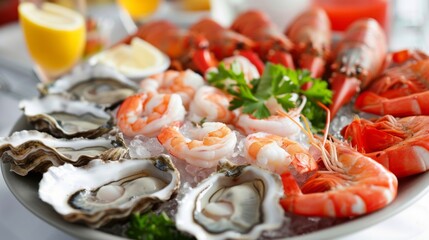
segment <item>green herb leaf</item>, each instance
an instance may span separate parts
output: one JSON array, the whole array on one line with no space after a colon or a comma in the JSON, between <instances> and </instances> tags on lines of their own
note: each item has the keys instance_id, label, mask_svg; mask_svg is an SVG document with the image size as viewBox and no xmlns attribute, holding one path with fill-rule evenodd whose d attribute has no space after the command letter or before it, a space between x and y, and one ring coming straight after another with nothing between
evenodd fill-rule
<instances>
[{"instance_id":1,"label":"green herb leaf","mask_svg":"<svg viewBox=\"0 0 429 240\"><path fill-rule=\"evenodd\" d=\"M249 114L254 116L255 118L262 119L269 117L271 115L269 109L268 109L263 101L257 101L259 102L248 103L244 105L243 106L243 110L242 108L243 113Z\"/></svg>"},{"instance_id":2,"label":"green herb leaf","mask_svg":"<svg viewBox=\"0 0 429 240\"><path fill-rule=\"evenodd\" d=\"M312 126L312 131L316 133L317 133L324 129L325 125L326 116L326 112L322 109L315 103L311 101L307 101L306 105L305 106L302 111L302 114L307 117L307 119L311 122Z\"/></svg>"},{"instance_id":3,"label":"green herb leaf","mask_svg":"<svg viewBox=\"0 0 429 240\"><path fill-rule=\"evenodd\" d=\"M208 79L209 83L217 87L226 91L234 97L230 104L230 109L233 110L238 108L242 108L243 113L251 114L256 118L268 118L271 114L265 103L273 97L282 107L286 111L297 107L298 103L292 97L292 93L307 97L307 101L302 112L310 121L316 131L322 128L325 122L326 115L325 111L318 106L317 102L330 105L332 97L332 92L328 88L327 82L320 79L316 79L312 78L310 72L306 70L299 70L287 69L280 65L275 65L271 63L267 63L265 67L265 71L259 79L253 79L250 84L246 82L244 74L239 72L239 66L233 63L230 71L221 63L218 68L218 73L214 72L210 73Z\"/></svg>"},{"instance_id":4,"label":"green herb leaf","mask_svg":"<svg viewBox=\"0 0 429 240\"><path fill-rule=\"evenodd\" d=\"M292 96L290 93L287 93L282 95L276 96L276 99L279 104L281 104L282 108L286 111L287 111L296 107L296 106L295 102L291 100Z\"/></svg>"},{"instance_id":5,"label":"green herb leaf","mask_svg":"<svg viewBox=\"0 0 429 240\"><path fill-rule=\"evenodd\" d=\"M217 71L209 72L207 78L208 83L218 88L226 91L231 88L233 88L237 83L238 85L237 81L246 82L244 75L239 69L240 68L238 63L234 62L231 65L231 70L226 68L223 62L221 62L218 67Z\"/></svg>"},{"instance_id":6,"label":"green herb leaf","mask_svg":"<svg viewBox=\"0 0 429 240\"><path fill-rule=\"evenodd\" d=\"M129 227L126 232L126 235L130 238L140 240L146 240L169 239L176 239L183 240L194 239L187 236L177 230L173 221L163 212L159 215L152 213L141 214L137 213L133 214L131 218Z\"/></svg>"},{"instance_id":7,"label":"green herb leaf","mask_svg":"<svg viewBox=\"0 0 429 240\"><path fill-rule=\"evenodd\" d=\"M330 104L332 101L332 91L328 89L328 85L326 81L323 81L319 79L314 79L312 82L312 86L308 89L307 90L302 92L306 97L311 99L313 101L317 100L325 104Z\"/></svg>"}]
</instances>

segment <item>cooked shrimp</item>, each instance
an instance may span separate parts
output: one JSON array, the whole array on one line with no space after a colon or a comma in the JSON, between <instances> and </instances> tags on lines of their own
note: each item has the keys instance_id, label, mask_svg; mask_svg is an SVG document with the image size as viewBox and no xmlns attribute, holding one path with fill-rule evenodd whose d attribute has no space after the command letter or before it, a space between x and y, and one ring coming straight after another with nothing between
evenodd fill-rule
<instances>
[{"instance_id":1,"label":"cooked shrimp","mask_svg":"<svg viewBox=\"0 0 429 240\"><path fill-rule=\"evenodd\" d=\"M180 96L176 94L165 94L141 93L129 97L123 102L119 108L116 116L117 118L117 124L120 130L127 136L143 135L149 137L153 137L157 136L163 127L175 121L183 121L185 116L185 111Z\"/></svg>"},{"instance_id":2,"label":"cooked shrimp","mask_svg":"<svg viewBox=\"0 0 429 240\"><path fill-rule=\"evenodd\" d=\"M276 173L281 174L287 171L288 167L292 160L291 155L282 148L282 137L275 135L259 132L261 133L255 133L247 136L244 143L245 147L244 152L245 157L255 162L256 165L260 167L271 171Z\"/></svg>"},{"instance_id":3,"label":"cooked shrimp","mask_svg":"<svg viewBox=\"0 0 429 240\"><path fill-rule=\"evenodd\" d=\"M247 158L253 160L260 167L274 172L280 174L282 174L288 171L288 167L291 163L298 172L301 173L312 171L317 169L317 165L316 161L307 149L306 149L299 143L286 138L271 134L259 132L247 136L245 140L245 146L244 153Z\"/></svg>"},{"instance_id":4,"label":"cooked shrimp","mask_svg":"<svg viewBox=\"0 0 429 240\"><path fill-rule=\"evenodd\" d=\"M195 126L186 133L183 128L179 128L179 124L171 125L163 129L158 136L159 141L167 150L171 154L179 159L183 160L192 165L204 168L208 168L215 167L221 159L230 155L233 153L237 140L235 133L224 124L219 122L207 122L202 124L202 126Z\"/></svg>"},{"instance_id":5,"label":"cooked shrimp","mask_svg":"<svg viewBox=\"0 0 429 240\"><path fill-rule=\"evenodd\" d=\"M232 97L220 90L214 87L210 86L204 86L199 88L195 95L193 100L190 105L188 120L195 122L199 122L204 119L209 122L213 121L216 122L231 123L235 117L235 113L228 109Z\"/></svg>"},{"instance_id":6,"label":"cooked shrimp","mask_svg":"<svg viewBox=\"0 0 429 240\"><path fill-rule=\"evenodd\" d=\"M384 207L393 201L396 196L398 181L394 174L372 159L367 157L353 149L347 144L337 141L327 141L324 147L320 147L323 157L323 161L328 171L319 171L307 180L300 188L291 173L287 172L282 175L283 183L285 187L285 198L280 201L285 210L297 214L309 216L338 217L347 217L356 216L369 213Z\"/></svg>"},{"instance_id":7,"label":"cooked shrimp","mask_svg":"<svg viewBox=\"0 0 429 240\"><path fill-rule=\"evenodd\" d=\"M375 160L384 166L392 172L398 177L403 177L424 172L429 170L429 116L414 116L402 118L396 118L390 115L386 115L378 119L371 121L357 118L343 129L343 135L345 139L350 139L352 146L356 147L358 151Z\"/></svg>"},{"instance_id":8,"label":"cooked shrimp","mask_svg":"<svg viewBox=\"0 0 429 240\"><path fill-rule=\"evenodd\" d=\"M246 114L240 114L237 121L235 122L235 126L246 135L257 132L264 132L273 134L278 135L284 137L292 138L297 135L300 131L300 127L294 122L299 122L300 113L304 105L305 105L305 101L296 109L290 111L286 113L283 109L281 105L277 103L276 99L269 99L266 104L272 116L264 119L257 119L250 115Z\"/></svg>"},{"instance_id":9,"label":"cooked shrimp","mask_svg":"<svg viewBox=\"0 0 429 240\"><path fill-rule=\"evenodd\" d=\"M194 95L198 88L204 85L204 79L200 75L196 73L191 70L181 71L168 70L168 71L154 75L141 81L139 86L142 88L142 92L169 93L167 94L177 93L182 99L183 105L187 108Z\"/></svg>"}]
</instances>

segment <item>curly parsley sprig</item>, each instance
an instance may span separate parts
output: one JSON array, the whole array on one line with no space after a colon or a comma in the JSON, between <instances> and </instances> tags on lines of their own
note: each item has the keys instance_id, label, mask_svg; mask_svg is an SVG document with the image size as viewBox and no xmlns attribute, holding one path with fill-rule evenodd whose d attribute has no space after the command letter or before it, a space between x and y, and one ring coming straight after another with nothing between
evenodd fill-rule
<instances>
[{"instance_id":1,"label":"curly parsley sprig","mask_svg":"<svg viewBox=\"0 0 429 240\"><path fill-rule=\"evenodd\" d=\"M307 97L307 101L302 112L311 122L314 129L321 129L324 125L326 114L316 103L330 104L332 97L332 91L328 89L328 85L325 81L311 77L309 72L305 70L298 70L288 69L280 65L275 65L271 63L267 63L264 72L261 77L257 79L253 79L250 83L246 82L244 75L240 70L238 63L233 63L228 70L222 62L218 67L218 71L209 73L207 78L209 83L214 86L230 93L233 97L229 108L233 110L238 108L242 108L243 113L250 114L256 118L261 119L269 117L271 114L265 103L271 98L274 98L282 107L286 111L297 107L297 102L292 99L292 93Z\"/></svg>"},{"instance_id":2,"label":"curly parsley sprig","mask_svg":"<svg viewBox=\"0 0 429 240\"><path fill-rule=\"evenodd\" d=\"M129 226L126 232L126 234L129 238L139 240L149 240L168 239L189 240L193 238L187 236L177 230L173 221L163 212L159 215L151 212L150 213L142 214L136 213L132 215Z\"/></svg>"}]
</instances>

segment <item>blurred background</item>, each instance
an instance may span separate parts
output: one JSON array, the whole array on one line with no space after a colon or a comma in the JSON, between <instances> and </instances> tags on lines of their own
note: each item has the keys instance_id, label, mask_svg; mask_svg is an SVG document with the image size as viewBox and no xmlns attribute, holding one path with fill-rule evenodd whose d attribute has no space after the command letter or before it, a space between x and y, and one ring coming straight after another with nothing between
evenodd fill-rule
<instances>
[{"instance_id":1,"label":"blurred background","mask_svg":"<svg viewBox=\"0 0 429 240\"><path fill-rule=\"evenodd\" d=\"M418 48L428 53L428 36L429 28L428 19L429 1L424 0L264 0L140 0L142 12L151 11L150 15L145 17L144 22L153 19L168 19L182 27L186 27L204 17L212 17L224 26L228 26L238 13L253 8L266 11L278 26L283 29L303 10L312 5L324 7L333 23L333 28L339 36L349 22L358 17L372 17L378 20L385 30L389 38L389 46L391 50L397 50L405 48ZM18 10L19 0L0 0L0 136L7 136L15 122L22 115L17 105L21 99L30 98L37 96L36 86L39 81L33 71L34 64L27 51L18 19ZM124 8L137 9L137 5L128 5L134 0L87 0L82 12L88 18L87 25L88 34L85 54L88 56L105 48L118 41L134 30L133 17L124 15ZM40 220L23 207L13 196L7 188L3 180L0 180L0 223L1 239L73 239ZM429 235L429 224L426 219L429 214L429 196L426 196L405 211L386 221L343 239L360 239L365 238L372 239L383 236L388 239L423 239ZM50 0L56 3L67 6L74 4L76 0Z\"/></svg>"}]
</instances>

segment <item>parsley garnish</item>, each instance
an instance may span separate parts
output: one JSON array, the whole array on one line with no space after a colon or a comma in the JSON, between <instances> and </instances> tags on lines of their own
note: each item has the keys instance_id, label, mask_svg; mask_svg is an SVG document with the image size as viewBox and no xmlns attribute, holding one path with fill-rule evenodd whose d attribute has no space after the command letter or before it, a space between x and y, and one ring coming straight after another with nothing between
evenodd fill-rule
<instances>
[{"instance_id":1,"label":"parsley garnish","mask_svg":"<svg viewBox=\"0 0 429 240\"><path fill-rule=\"evenodd\" d=\"M143 214L136 213L132 215L129 227L126 232L126 235L130 238L140 240L147 240L170 239L176 239L183 240L194 239L187 236L177 230L173 221L163 212L158 215L152 212L141 215Z\"/></svg>"},{"instance_id":2,"label":"parsley garnish","mask_svg":"<svg viewBox=\"0 0 429 240\"><path fill-rule=\"evenodd\" d=\"M302 112L310 121L315 131L322 129L324 126L326 115L325 111L318 106L317 102L330 105L332 97L332 91L328 89L328 84L324 80L312 78L307 70L298 70L288 69L280 65L276 65L269 63L266 64L264 73L259 79L253 79L249 84L245 79L244 74L240 72L238 63L233 63L228 70L222 62L218 67L218 71L209 73L208 76L208 82L214 86L228 92L234 97L230 104L230 109L233 110L238 108L242 108L243 113L249 114L259 119L268 118L271 114L265 103L271 98L274 98L282 107L286 111L297 107L297 102L292 100L292 93L307 97L307 101Z\"/></svg>"}]
</instances>

